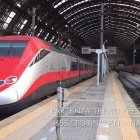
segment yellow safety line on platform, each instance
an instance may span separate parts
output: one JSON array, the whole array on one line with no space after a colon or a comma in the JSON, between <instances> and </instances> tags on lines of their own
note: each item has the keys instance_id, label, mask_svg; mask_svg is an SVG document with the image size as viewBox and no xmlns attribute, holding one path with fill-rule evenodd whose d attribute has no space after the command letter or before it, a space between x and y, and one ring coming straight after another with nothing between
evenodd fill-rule
<instances>
[{"instance_id":1,"label":"yellow safety line on platform","mask_svg":"<svg viewBox=\"0 0 140 140\"><path fill-rule=\"evenodd\" d=\"M29 122L33 120L39 116L43 113L46 112L54 106L56 105L56 100L54 100L40 107L34 111L21 118L15 122L14 122L11 124L1 129L0 130L0 140L2 140L9 135L13 133L20 128ZM92 78L81 83L69 89L70 92L69 95L74 94L83 89L86 87L91 85L91 81L92 83L94 78L95 80L95 77ZM80 86L82 87L79 87Z\"/></svg>"},{"instance_id":2,"label":"yellow safety line on platform","mask_svg":"<svg viewBox=\"0 0 140 140\"><path fill-rule=\"evenodd\" d=\"M69 89L69 95L74 94L84 89L89 87L92 83L96 81L96 76L95 76L91 78L76 85L70 88ZM79 86L80 86L80 87L79 88Z\"/></svg>"},{"instance_id":3,"label":"yellow safety line on platform","mask_svg":"<svg viewBox=\"0 0 140 140\"><path fill-rule=\"evenodd\" d=\"M18 129L22 127L24 125L31 121L39 116L43 113L50 109L51 108L56 104L56 100L55 102L54 100L50 102L37 109L29 114L20 119L4 128L0 130L0 140L4 139L5 137L14 132Z\"/></svg>"},{"instance_id":4,"label":"yellow safety line on platform","mask_svg":"<svg viewBox=\"0 0 140 140\"><path fill-rule=\"evenodd\" d=\"M119 116L120 126L123 140L139 140L139 137L136 131L136 130L132 124L132 121L130 116L127 111L127 108L125 104L122 96L115 80L114 73L112 76L113 88L116 100L116 109L119 110L119 114L118 114Z\"/></svg>"}]
</instances>

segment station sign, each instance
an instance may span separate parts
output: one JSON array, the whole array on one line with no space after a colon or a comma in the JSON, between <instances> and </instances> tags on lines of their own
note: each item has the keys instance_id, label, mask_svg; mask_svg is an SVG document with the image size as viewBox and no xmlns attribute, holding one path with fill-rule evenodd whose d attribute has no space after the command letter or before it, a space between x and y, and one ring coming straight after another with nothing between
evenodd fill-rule
<instances>
[{"instance_id":1,"label":"station sign","mask_svg":"<svg viewBox=\"0 0 140 140\"><path fill-rule=\"evenodd\" d=\"M82 54L91 54L92 53L91 48L92 47L84 46L82 48Z\"/></svg>"},{"instance_id":2,"label":"station sign","mask_svg":"<svg viewBox=\"0 0 140 140\"><path fill-rule=\"evenodd\" d=\"M117 47L108 47L108 54L116 54L117 52Z\"/></svg>"}]
</instances>

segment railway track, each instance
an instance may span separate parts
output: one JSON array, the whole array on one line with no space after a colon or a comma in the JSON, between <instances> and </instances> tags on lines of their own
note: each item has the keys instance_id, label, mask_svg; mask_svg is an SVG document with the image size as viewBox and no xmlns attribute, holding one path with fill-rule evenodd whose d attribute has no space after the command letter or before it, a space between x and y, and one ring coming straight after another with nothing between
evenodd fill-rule
<instances>
[{"instance_id":1,"label":"railway track","mask_svg":"<svg viewBox=\"0 0 140 140\"><path fill-rule=\"evenodd\" d=\"M11 115L1 115L0 117L0 121L1 121L9 117Z\"/></svg>"},{"instance_id":2,"label":"railway track","mask_svg":"<svg viewBox=\"0 0 140 140\"><path fill-rule=\"evenodd\" d=\"M56 95L56 91L55 93L53 93L38 100L37 100L29 106L27 106L24 108L18 110L18 111L8 114L4 113L6 114L1 114L0 112L0 121L1 121L19 112L25 110L23 109L28 109L30 107L40 103L44 101L45 100L50 99L48 98L52 97Z\"/></svg>"},{"instance_id":3,"label":"railway track","mask_svg":"<svg viewBox=\"0 0 140 140\"><path fill-rule=\"evenodd\" d=\"M135 104L138 108L139 110L140 108L140 83L137 81L131 78L125 74L121 72L119 74L119 78L127 92L131 98L134 102Z\"/></svg>"}]
</instances>

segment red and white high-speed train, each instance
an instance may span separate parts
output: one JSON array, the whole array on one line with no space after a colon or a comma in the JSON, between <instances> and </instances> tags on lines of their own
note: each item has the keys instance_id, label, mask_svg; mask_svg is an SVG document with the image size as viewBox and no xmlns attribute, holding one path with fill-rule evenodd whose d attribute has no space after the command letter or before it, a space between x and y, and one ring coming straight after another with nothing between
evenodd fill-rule
<instances>
[{"instance_id":1,"label":"red and white high-speed train","mask_svg":"<svg viewBox=\"0 0 140 140\"><path fill-rule=\"evenodd\" d=\"M14 106L15 110L19 104L22 104L27 102L29 103L36 99L41 98L47 95L56 91L57 87L58 81L61 81L63 87L67 87L72 85L84 79L96 74L96 65L65 51L65 50L54 46L40 39L35 37L23 36L5 36L0 38L0 109L4 109L10 106Z\"/></svg>"}]
</instances>

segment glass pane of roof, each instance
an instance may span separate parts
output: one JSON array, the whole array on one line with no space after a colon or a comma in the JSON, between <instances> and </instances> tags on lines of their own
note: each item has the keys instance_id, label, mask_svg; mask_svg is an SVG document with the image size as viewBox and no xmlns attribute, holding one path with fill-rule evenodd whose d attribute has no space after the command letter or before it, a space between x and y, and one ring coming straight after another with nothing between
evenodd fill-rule
<instances>
[{"instance_id":1,"label":"glass pane of roof","mask_svg":"<svg viewBox=\"0 0 140 140\"><path fill-rule=\"evenodd\" d=\"M54 4L54 8L56 8L61 5L67 1L69 0L63 0L61 1L55 5Z\"/></svg>"}]
</instances>

